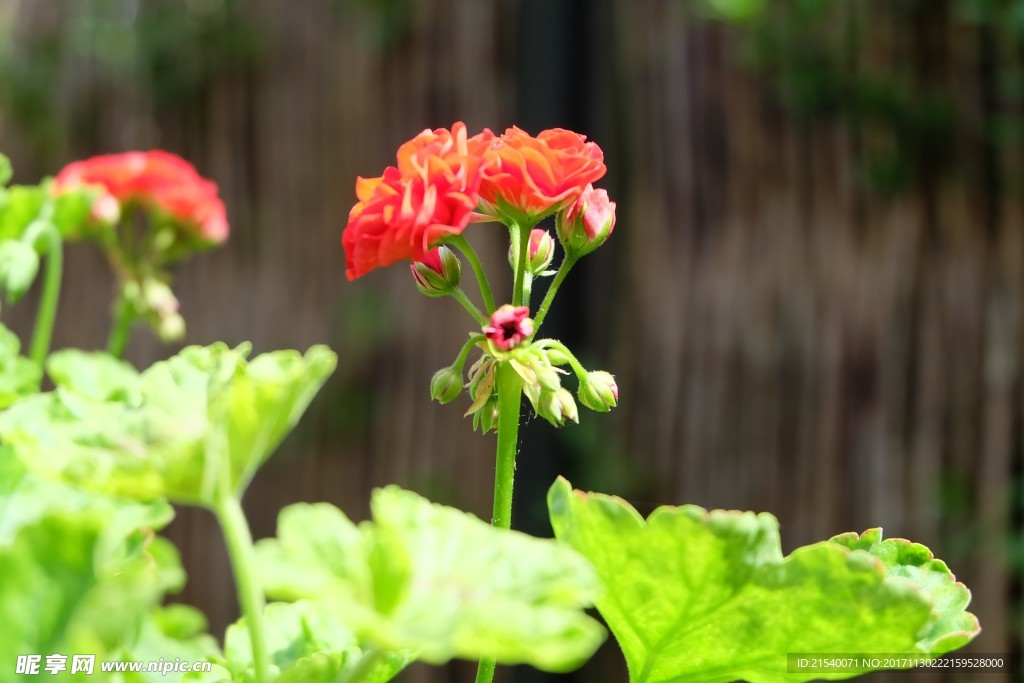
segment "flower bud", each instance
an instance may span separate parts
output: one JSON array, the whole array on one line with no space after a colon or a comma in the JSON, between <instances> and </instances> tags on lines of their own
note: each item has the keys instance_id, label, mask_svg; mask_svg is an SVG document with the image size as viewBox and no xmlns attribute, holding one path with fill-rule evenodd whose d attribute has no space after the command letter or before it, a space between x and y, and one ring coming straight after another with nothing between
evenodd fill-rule
<instances>
[{"instance_id":1,"label":"flower bud","mask_svg":"<svg viewBox=\"0 0 1024 683\"><path fill-rule=\"evenodd\" d=\"M486 338L500 351L508 351L517 346L532 335L534 330L533 321L529 316L529 309L525 306L516 307L509 305L503 305L491 315L490 324L484 327L483 331Z\"/></svg>"},{"instance_id":2,"label":"flower bud","mask_svg":"<svg viewBox=\"0 0 1024 683\"><path fill-rule=\"evenodd\" d=\"M607 412L618 404L618 388L612 375L604 371L592 371L587 373L586 378L580 382L578 394L579 401L586 407L597 412Z\"/></svg>"},{"instance_id":3,"label":"flower bud","mask_svg":"<svg viewBox=\"0 0 1024 683\"><path fill-rule=\"evenodd\" d=\"M430 385L430 390L431 398L438 401L442 404L448 404L460 395L463 386L462 373L453 367L449 366L438 370L433 376Z\"/></svg>"},{"instance_id":4,"label":"flower bud","mask_svg":"<svg viewBox=\"0 0 1024 683\"><path fill-rule=\"evenodd\" d=\"M160 317L157 323L156 329L159 337L164 343L172 343L180 340L184 337L186 330L184 318L180 314L175 311Z\"/></svg>"},{"instance_id":5,"label":"flower bud","mask_svg":"<svg viewBox=\"0 0 1024 683\"><path fill-rule=\"evenodd\" d=\"M479 430L482 434L486 434L497 428L498 413L496 396L492 395L479 410L473 413L473 426L474 430Z\"/></svg>"},{"instance_id":6,"label":"flower bud","mask_svg":"<svg viewBox=\"0 0 1024 683\"><path fill-rule=\"evenodd\" d=\"M560 427L568 420L578 423L578 410L575 402L570 392L561 387L553 391L543 391L540 395L537 406L539 415L549 421L553 426Z\"/></svg>"},{"instance_id":7,"label":"flower bud","mask_svg":"<svg viewBox=\"0 0 1024 683\"><path fill-rule=\"evenodd\" d=\"M528 245L527 271L536 277L540 275L549 267L554 256L555 246L553 237L545 230L536 228L531 231ZM515 269L516 265L512 248L510 247L508 255L510 266Z\"/></svg>"},{"instance_id":8,"label":"flower bud","mask_svg":"<svg viewBox=\"0 0 1024 683\"><path fill-rule=\"evenodd\" d=\"M567 209L559 213L556 222L556 230L567 256L578 258L584 256L603 244L612 233L615 223L615 203L610 201L607 192L603 189L595 189L589 183L575 203Z\"/></svg>"},{"instance_id":9,"label":"flower bud","mask_svg":"<svg viewBox=\"0 0 1024 683\"><path fill-rule=\"evenodd\" d=\"M442 297L447 295L460 285L461 273L461 266L458 258L452 250L443 245L428 252L422 260L413 262L410 268L418 289L425 295L433 297Z\"/></svg>"}]
</instances>

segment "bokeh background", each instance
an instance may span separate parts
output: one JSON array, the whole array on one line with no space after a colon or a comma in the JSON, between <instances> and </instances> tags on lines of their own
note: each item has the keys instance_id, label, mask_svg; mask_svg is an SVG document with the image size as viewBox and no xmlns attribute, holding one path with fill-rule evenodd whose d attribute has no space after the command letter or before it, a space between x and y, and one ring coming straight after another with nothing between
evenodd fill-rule
<instances>
[{"instance_id":1,"label":"bokeh background","mask_svg":"<svg viewBox=\"0 0 1024 683\"><path fill-rule=\"evenodd\" d=\"M618 203L618 224L611 242L578 265L555 305L547 331L564 339L589 366L615 372L623 396L619 409L558 431L527 418L516 492L515 527L548 535L543 493L558 473L580 487L622 494L644 512L669 502L772 511L781 521L785 550L844 531L876 527L929 544L972 589L984 630L972 650L1007 654L1021 671L1024 592L1024 307L1024 1L1003 0L0 0L0 148L14 160L17 180L29 182L94 153L162 147L184 155L221 186L233 232L227 245L179 267L175 280L192 343L253 341L258 351L327 342L341 354L341 365L300 427L254 482L245 502L257 536L272 535L278 509L298 500L330 500L361 520L371 487L393 482L488 517L495 439L474 434L462 415L467 400L441 408L428 399L429 376L454 357L469 323L457 303L420 297L405 266L346 283L340 242L357 175L377 175L399 144L422 129L465 120L471 129L567 127L587 134L606 150L609 172L604 184ZM191 580L180 599L205 608L216 633L237 616L227 561L212 516L184 508L168 533L182 549ZM98 254L86 246L71 249L56 344L100 348L110 325L113 281ZM505 268L506 234L486 223L466 231L494 274ZM625 681L620 655L611 644L572 681ZM401 681L471 681L472 665L412 668ZM133 340L128 357L141 366L173 352L142 329ZM26 331L35 302L32 297L2 314L17 330ZM502 682L555 680L526 670L503 670Z\"/></svg>"}]
</instances>

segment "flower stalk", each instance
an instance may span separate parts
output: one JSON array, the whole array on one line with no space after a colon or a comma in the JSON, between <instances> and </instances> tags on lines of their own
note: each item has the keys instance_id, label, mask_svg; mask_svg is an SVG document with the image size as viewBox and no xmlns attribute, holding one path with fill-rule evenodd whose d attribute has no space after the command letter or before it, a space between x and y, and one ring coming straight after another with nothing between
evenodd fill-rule
<instances>
[{"instance_id":1,"label":"flower stalk","mask_svg":"<svg viewBox=\"0 0 1024 683\"><path fill-rule=\"evenodd\" d=\"M496 308L495 301L491 290L488 278L485 272L476 252L465 237L461 235L456 235L448 239L448 243L458 249L467 260L478 282L485 307L486 312L489 316Z\"/></svg>"},{"instance_id":2,"label":"flower stalk","mask_svg":"<svg viewBox=\"0 0 1024 683\"><path fill-rule=\"evenodd\" d=\"M42 291L30 348L30 358L41 367L49 352L58 308L63 270L63 239L50 220L36 222L35 226L40 226L37 234L26 235L27 241L33 245L37 239L44 238L47 244L46 267Z\"/></svg>"},{"instance_id":3,"label":"flower stalk","mask_svg":"<svg viewBox=\"0 0 1024 683\"><path fill-rule=\"evenodd\" d=\"M511 517L521 400L521 380L510 363L502 363L497 367L496 387L498 402L497 446L492 521L493 526L506 529L511 528ZM491 659L480 660L475 681L479 683L492 683L495 669L495 661Z\"/></svg>"},{"instance_id":4,"label":"flower stalk","mask_svg":"<svg viewBox=\"0 0 1024 683\"><path fill-rule=\"evenodd\" d=\"M106 347L107 353L119 359L123 358L124 354L136 316L135 308L122 289L115 304L115 318Z\"/></svg>"},{"instance_id":5,"label":"flower stalk","mask_svg":"<svg viewBox=\"0 0 1024 683\"><path fill-rule=\"evenodd\" d=\"M566 254L538 309L537 314L534 319L534 334L536 335L551 306L556 295L559 289L569 272L578 260L577 256Z\"/></svg>"}]
</instances>

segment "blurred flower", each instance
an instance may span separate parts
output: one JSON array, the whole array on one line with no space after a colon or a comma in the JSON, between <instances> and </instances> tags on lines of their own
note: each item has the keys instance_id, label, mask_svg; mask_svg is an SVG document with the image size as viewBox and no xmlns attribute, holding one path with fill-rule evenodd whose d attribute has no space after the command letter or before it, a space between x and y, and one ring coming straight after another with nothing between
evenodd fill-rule
<instances>
[{"instance_id":1,"label":"blurred flower","mask_svg":"<svg viewBox=\"0 0 1024 683\"><path fill-rule=\"evenodd\" d=\"M350 281L378 268L406 259L422 262L429 250L447 236L461 233L472 219L477 205L484 151L493 137L489 130L468 139L465 125L458 121L450 129L425 130L398 149L396 166L389 166L379 178L357 178L356 189L358 203L352 208L342 239L346 260L346 275Z\"/></svg>"},{"instance_id":2,"label":"blurred flower","mask_svg":"<svg viewBox=\"0 0 1024 683\"><path fill-rule=\"evenodd\" d=\"M606 190L593 188L589 183L575 203L563 212L556 221L556 230L567 255L582 257L603 244L612 233L615 223L615 202L610 201Z\"/></svg>"},{"instance_id":3,"label":"blurred flower","mask_svg":"<svg viewBox=\"0 0 1024 683\"><path fill-rule=\"evenodd\" d=\"M533 334L533 322L529 315L529 309L525 306L516 307L509 305L502 305L491 315L490 324L484 328L484 334L500 351L507 351L517 346Z\"/></svg>"},{"instance_id":4,"label":"blurred flower","mask_svg":"<svg viewBox=\"0 0 1024 683\"><path fill-rule=\"evenodd\" d=\"M410 267L413 276L419 290L428 296L435 297L446 296L459 286L461 277L461 265L455 253L449 248L442 246L428 252L422 260L413 261Z\"/></svg>"},{"instance_id":5,"label":"blurred flower","mask_svg":"<svg viewBox=\"0 0 1024 683\"><path fill-rule=\"evenodd\" d=\"M573 203L588 184L601 178L606 172L602 151L594 142L586 142L585 136L563 129L545 130L534 138L517 127L512 127L489 146L480 189L483 210L488 213L507 216L531 226L544 217Z\"/></svg>"},{"instance_id":6,"label":"blurred flower","mask_svg":"<svg viewBox=\"0 0 1024 683\"><path fill-rule=\"evenodd\" d=\"M60 171L56 177L54 187L58 193L89 187L102 190L93 205L93 217L104 220L117 220L125 203L135 203L144 208L163 212L188 233L205 242L217 243L226 239L229 231L224 204L219 197L216 184L201 177L192 165L180 157L161 150L144 152L130 152L98 156L82 161L73 162Z\"/></svg>"}]
</instances>

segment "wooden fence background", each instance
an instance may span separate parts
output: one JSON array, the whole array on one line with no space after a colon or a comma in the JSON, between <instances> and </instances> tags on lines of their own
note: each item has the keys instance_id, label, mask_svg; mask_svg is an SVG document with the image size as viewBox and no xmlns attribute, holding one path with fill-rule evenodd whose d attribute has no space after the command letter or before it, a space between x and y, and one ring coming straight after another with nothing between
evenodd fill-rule
<instances>
[{"instance_id":1,"label":"wooden fence background","mask_svg":"<svg viewBox=\"0 0 1024 683\"><path fill-rule=\"evenodd\" d=\"M341 354L340 367L299 429L255 480L246 501L257 536L271 535L279 508L298 500L328 500L363 519L370 487L394 482L488 517L494 439L473 434L459 404L440 408L427 399L430 374L453 358L467 326L455 303L420 298L403 266L346 284L339 240L358 174L373 175L389 161L397 145L421 129L465 120L471 129L563 126L586 132L606 150L610 172L605 184L619 203L618 227L609 244L579 266L553 312L551 329L580 351L585 363L617 374L622 407L558 432L528 419L519 467L516 526L545 534L543 492L559 472L580 486L623 494L645 512L664 502L772 511L781 519L785 548L873 525L932 546L974 590L974 609L985 627L973 650L1021 657L1024 548L1024 403L1021 399L1024 242L1022 238L1024 43L1020 3L991 0L834 0L826 10L806 10L823 3L770 1L762 18L733 24L707 19L695 0L313 0L309 2L198 0L0 0L0 145L26 183L92 153L159 146L181 153L221 185L234 231L227 246L181 266L176 281L192 343L253 341L258 351L327 342ZM181 547L191 580L181 599L206 608L216 633L237 614L222 546L210 515L183 509L167 533ZM108 331L112 281L97 254L82 246L70 254L56 344L99 347ZM495 226L479 225L467 232L495 273L504 260L505 238ZM610 645L575 680L624 680L619 656ZM402 681L471 681L470 665L413 668ZM129 354L141 366L171 352L141 331ZM24 331L34 308L32 298L4 313L7 322ZM548 680L520 670L514 680Z\"/></svg>"}]
</instances>

